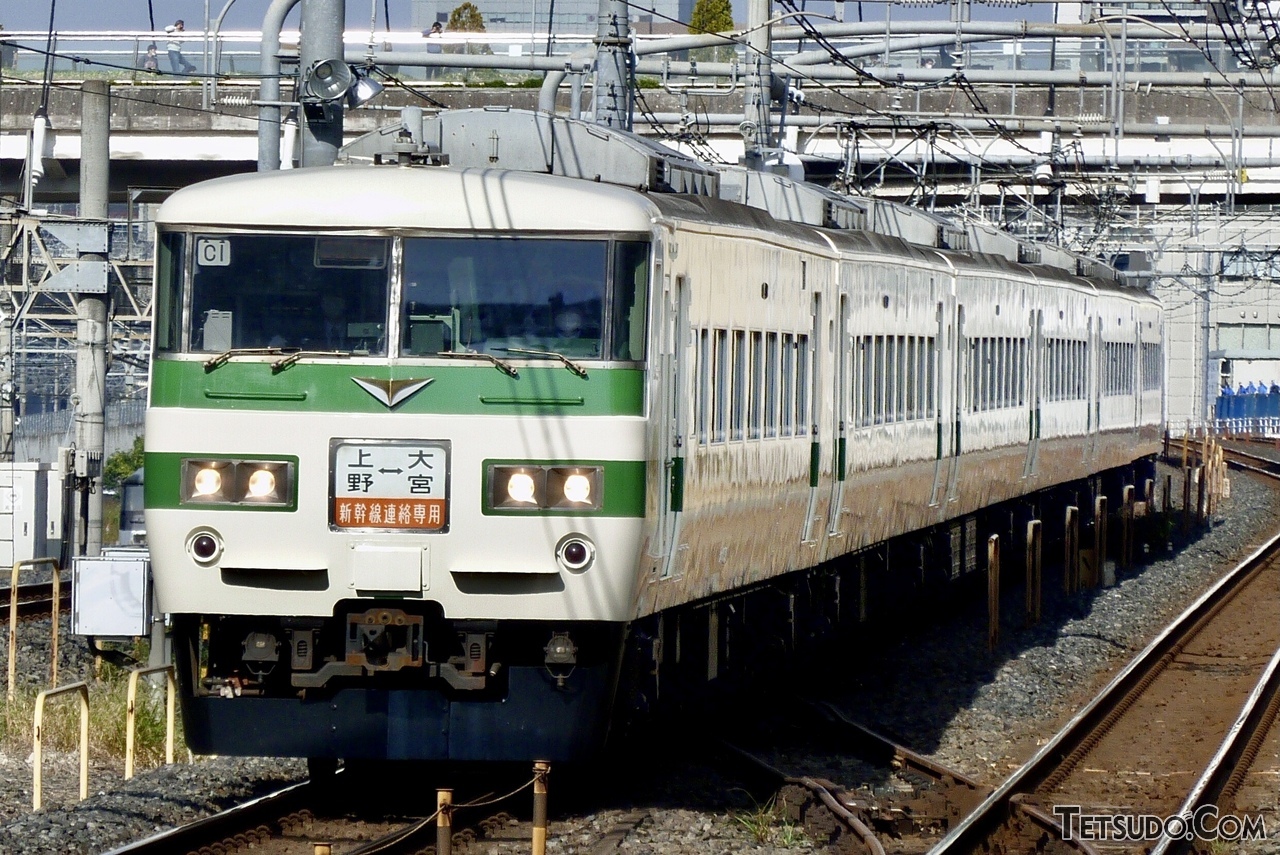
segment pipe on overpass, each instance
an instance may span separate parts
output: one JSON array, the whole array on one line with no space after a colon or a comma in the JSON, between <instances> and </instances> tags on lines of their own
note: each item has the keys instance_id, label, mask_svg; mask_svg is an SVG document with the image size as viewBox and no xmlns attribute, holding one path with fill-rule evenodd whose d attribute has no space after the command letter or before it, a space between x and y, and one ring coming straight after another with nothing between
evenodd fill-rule
<instances>
[{"instance_id":1,"label":"pipe on overpass","mask_svg":"<svg viewBox=\"0 0 1280 855\"><path fill-rule=\"evenodd\" d=\"M1047 71L1017 70L889 69L873 66L857 69L833 66L804 66L799 78L835 82L879 83L883 85L912 84L938 84L963 80L976 85L1052 85L1109 88L1115 84L1112 71ZM377 50L372 57L375 64L398 64L403 66L473 68L535 72L589 70L590 63L581 69L560 57L526 56L492 56L432 54L422 51L391 53ZM1272 88L1280 86L1280 70L1265 71L1215 72L1128 72L1126 78L1128 85L1193 88L1223 84L1237 88ZM692 63L650 59L636 62L636 73L645 75L686 77L742 75L742 66L732 63ZM344 55L348 63L363 63L370 55L364 50L347 50ZM776 65L787 69L787 60L775 60Z\"/></svg>"},{"instance_id":2,"label":"pipe on overpass","mask_svg":"<svg viewBox=\"0 0 1280 855\"><path fill-rule=\"evenodd\" d=\"M840 125L857 125L861 130L900 129L931 124L969 130L999 130L1012 133L1035 133L1079 130L1084 133L1107 135L1115 129L1114 123L1063 118L1030 119L1006 117L991 117L968 114L949 115L899 112L889 116L843 117L838 119L822 116L788 116L787 125L795 127L816 128ZM1172 124L1138 123L1123 124L1125 135L1197 138L1229 138L1234 134L1248 138L1280 138L1280 126L1256 125L1242 127L1187 123ZM742 119L740 115L729 113L710 114L698 113L699 127L722 127L727 131L736 130ZM656 121L662 124L679 124L684 117L677 113L664 112L653 114Z\"/></svg>"},{"instance_id":3,"label":"pipe on overpass","mask_svg":"<svg viewBox=\"0 0 1280 855\"><path fill-rule=\"evenodd\" d=\"M1119 22L1084 24L1063 24L979 21L975 22L919 21L900 20L891 22L828 23L816 25L813 29L826 38L882 37L892 35L916 36L935 35L982 35L1015 39L1056 38L1078 39L1119 38L1121 31ZM723 33L677 36L672 38L639 42L634 50L637 55L659 54L675 51L742 43L747 35L744 30ZM1194 41L1222 40L1222 30L1204 25L1186 25L1185 30L1129 22L1125 34L1129 40ZM772 42L798 41L810 38L810 34L799 26L773 28ZM1247 27L1242 38L1266 39L1258 27ZM829 58L825 51L813 51L808 54ZM809 55L801 52L796 58Z\"/></svg>"}]
</instances>

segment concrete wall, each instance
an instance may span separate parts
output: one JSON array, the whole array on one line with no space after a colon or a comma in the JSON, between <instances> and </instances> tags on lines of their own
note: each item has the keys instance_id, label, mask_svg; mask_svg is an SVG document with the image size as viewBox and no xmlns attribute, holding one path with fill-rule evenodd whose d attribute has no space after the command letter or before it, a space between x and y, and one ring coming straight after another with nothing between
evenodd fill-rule
<instances>
[{"instance_id":1,"label":"concrete wall","mask_svg":"<svg viewBox=\"0 0 1280 855\"><path fill-rule=\"evenodd\" d=\"M15 433L15 461L57 463L57 448L70 446L75 436L73 410L67 410L22 417ZM105 452L106 458L117 452L130 449L136 437L144 434L145 400L110 403L105 412Z\"/></svg>"}]
</instances>

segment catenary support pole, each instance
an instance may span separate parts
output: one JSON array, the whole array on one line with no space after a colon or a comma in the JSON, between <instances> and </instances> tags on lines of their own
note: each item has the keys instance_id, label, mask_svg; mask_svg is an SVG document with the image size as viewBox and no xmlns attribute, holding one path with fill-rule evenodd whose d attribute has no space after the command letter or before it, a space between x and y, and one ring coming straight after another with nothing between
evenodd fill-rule
<instances>
[{"instance_id":1,"label":"catenary support pole","mask_svg":"<svg viewBox=\"0 0 1280 855\"><path fill-rule=\"evenodd\" d=\"M632 130L631 81L633 61L631 51L632 43L629 27L629 5L627 0L599 0L597 34L594 40L596 47L596 82L594 92L594 120L596 124L627 130Z\"/></svg>"},{"instance_id":2,"label":"catenary support pole","mask_svg":"<svg viewBox=\"0 0 1280 855\"><path fill-rule=\"evenodd\" d=\"M104 448L104 421L106 378L107 319L107 296L103 294L80 294L77 309L77 339L75 437L77 451L87 452L89 459L101 462ZM102 80L93 80L82 83L81 171L80 178L80 212L82 217L106 220L108 215L109 165L110 82ZM96 474L91 473L83 488L78 539L83 555L98 556L102 544L102 511L101 466L97 465ZM107 261L106 255L90 255L86 259Z\"/></svg>"},{"instance_id":3,"label":"catenary support pole","mask_svg":"<svg viewBox=\"0 0 1280 855\"><path fill-rule=\"evenodd\" d=\"M307 0L303 3L299 62L300 88L305 94L306 82L316 64L329 60L343 61L343 30L345 19L345 0ZM299 118L301 147L300 163L303 167L332 165L342 144L344 109L344 99L340 97L325 102L323 110L308 110L305 105Z\"/></svg>"}]
</instances>

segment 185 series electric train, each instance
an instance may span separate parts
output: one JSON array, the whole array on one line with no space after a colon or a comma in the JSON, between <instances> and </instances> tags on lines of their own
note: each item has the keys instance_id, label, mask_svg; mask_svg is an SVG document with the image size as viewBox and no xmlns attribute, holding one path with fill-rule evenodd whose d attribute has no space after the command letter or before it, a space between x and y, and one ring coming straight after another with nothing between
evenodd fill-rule
<instances>
[{"instance_id":1,"label":"185 series electric train","mask_svg":"<svg viewBox=\"0 0 1280 855\"><path fill-rule=\"evenodd\" d=\"M643 639L646 679L696 648L708 677L722 658L714 621L702 621L698 645L661 644L678 617L794 576L886 539L963 520L999 503L1126 466L1154 452L1161 429L1163 319L1157 301L1108 277L940 247L728 200L706 176L677 186L658 146L629 140L653 158L653 181L641 187L538 169L445 164L452 137L428 126L419 154L210 180L173 193L158 215L154 356L146 434L146 519L158 604L171 618L188 741L197 752L392 759L570 759L592 751L604 736L627 650Z\"/></svg>"}]
</instances>

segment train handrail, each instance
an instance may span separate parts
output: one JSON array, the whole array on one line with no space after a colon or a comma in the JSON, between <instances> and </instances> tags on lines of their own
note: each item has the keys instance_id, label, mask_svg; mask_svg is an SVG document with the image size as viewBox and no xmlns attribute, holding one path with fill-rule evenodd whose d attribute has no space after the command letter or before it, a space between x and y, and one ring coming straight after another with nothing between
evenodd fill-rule
<instances>
[{"instance_id":1,"label":"train handrail","mask_svg":"<svg viewBox=\"0 0 1280 855\"><path fill-rule=\"evenodd\" d=\"M166 766L174 763L176 684L174 666L170 665L143 667L131 670L129 680L127 699L125 765L124 777L127 781L134 776L134 753L136 722L136 704L137 688L140 676L164 672L166 680Z\"/></svg>"},{"instance_id":2,"label":"train handrail","mask_svg":"<svg viewBox=\"0 0 1280 855\"><path fill-rule=\"evenodd\" d=\"M33 810L40 810L42 803L42 729L44 708L46 699L74 692L80 697L80 733L79 742L80 764L80 801L88 797L89 743L89 692L87 682L80 681L71 684L42 691L37 696L34 714L33 729Z\"/></svg>"},{"instance_id":3,"label":"train handrail","mask_svg":"<svg viewBox=\"0 0 1280 855\"><path fill-rule=\"evenodd\" d=\"M19 575L21 568L48 565L53 567L52 574L53 596L51 630L51 683L57 685L60 595L60 568L56 558L37 558L22 560L15 562L12 569L9 610L8 665L7 700L12 702L16 681L16 660L17 646L16 642Z\"/></svg>"}]
</instances>

